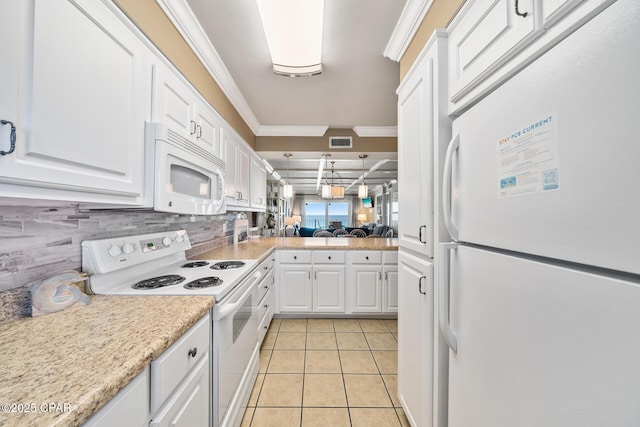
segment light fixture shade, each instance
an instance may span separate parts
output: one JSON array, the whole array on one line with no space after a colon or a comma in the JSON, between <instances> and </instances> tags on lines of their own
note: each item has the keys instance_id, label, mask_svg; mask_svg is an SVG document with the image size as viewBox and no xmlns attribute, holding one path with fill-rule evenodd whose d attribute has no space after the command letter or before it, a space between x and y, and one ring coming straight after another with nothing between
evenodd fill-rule
<instances>
[{"instance_id":1,"label":"light fixture shade","mask_svg":"<svg viewBox=\"0 0 640 427\"><path fill-rule=\"evenodd\" d=\"M361 214L358 214L357 218L359 222L364 223L366 221L367 217L367 215L363 213L359 213Z\"/></svg>"},{"instance_id":2,"label":"light fixture shade","mask_svg":"<svg viewBox=\"0 0 640 427\"><path fill-rule=\"evenodd\" d=\"M368 197L368 187L369 186L362 184L358 187L358 197L362 199Z\"/></svg>"},{"instance_id":3,"label":"light fixture shade","mask_svg":"<svg viewBox=\"0 0 640 427\"><path fill-rule=\"evenodd\" d=\"M331 192L331 186L328 184L323 184L322 187L321 197L324 198L330 198L332 197Z\"/></svg>"},{"instance_id":4,"label":"light fixture shade","mask_svg":"<svg viewBox=\"0 0 640 427\"><path fill-rule=\"evenodd\" d=\"M257 0L258 7L273 64L273 71L278 74L293 76L311 75L320 73L322 69L321 61L324 6L324 0Z\"/></svg>"},{"instance_id":5,"label":"light fixture shade","mask_svg":"<svg viewBox=\"0 0 640 427\"><path fill-rule=\"evenodd\" d=\"M285 184L283 188L283 197L287 199L289 199L293 197L293 189L291 184Z\"/></svg>"},{"instance_id":6,"label":"light fixture shade","mask_svg":"<svg viewBox=\"0 0 640 427\"><path fill-rule=\"evenodd\" d=\"M295 219L292 217L285 217L285 225L287 226L291 226L295 225Z\"/></svg>"},{"instance_id":7,"label":"light fixture shade","mask_svg":"<svg viewBox=\"0 0 640 427\"><path fill-rule=\"evenodd\" d=\"M340 186L331 186L331 197L335 199L340 198L344 198L344 187Z\"/></svg>"},{"instance_id":8,"label":"light fixture shade","mask_svg":"<svg viewBox=\"0 0 640 427\"><path fill-rule=\"evenodd\" d=\"M292 217L294 220L294 222L300 224L302 219L303 218L299 215L292 215Z\"/></svg>"}]
</instances>

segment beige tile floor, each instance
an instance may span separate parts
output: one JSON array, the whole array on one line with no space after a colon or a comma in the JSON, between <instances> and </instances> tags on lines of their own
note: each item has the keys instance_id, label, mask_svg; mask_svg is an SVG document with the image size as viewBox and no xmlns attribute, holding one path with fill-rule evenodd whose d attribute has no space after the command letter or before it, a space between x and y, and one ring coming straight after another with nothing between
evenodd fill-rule
<instances>
[{"instance_id":1,"label":"beige tile floor","mask_svg":"<svg viewBox=\"0 0 640 427\"><path fill-rule=\"evenodd\" d=\"M376 319L274 319L264 340L260 356L260 370L242 422L243 427L262 427L267 426L340 427L344 426L365 427L410 426L397 398L397 321Z\"/></svg>"}]
</instances>

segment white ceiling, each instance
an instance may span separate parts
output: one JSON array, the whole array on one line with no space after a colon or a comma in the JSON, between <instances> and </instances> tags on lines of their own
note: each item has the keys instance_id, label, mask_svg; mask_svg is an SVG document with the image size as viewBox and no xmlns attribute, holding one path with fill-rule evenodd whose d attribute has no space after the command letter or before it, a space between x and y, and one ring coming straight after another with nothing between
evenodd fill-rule
<instances>
[{"instance_id":1,"label":"white ceiling","mask_svg":"<svg viewBox=\"0 0 640 427\"><path fill-rule=\"evenodd\" d=\"M322 62L324 71L318 76L293 78L274 75L272 65L255 0L185 0L188 4L261 126L293 127L304 126L327 126L333 128L352 128L356 126L396 126L397 119L395 91L399 83L399 64L382 56L407 0L325 0L324 28ZM291 167L301 179L291 180L297 193L307 193L312 186L314 191L320 153L293 152ZM341 154L335 168L353 170L353 165L345 162L356 161L359 177L362 164L357 153ZM286 178L282 153L262 153L280 174ZM367 153L373 156L365 161L368 169L382 157L396 160L395 153ZM395 179L398 173L389 171L378 173L378 181ZM391 161L387 166L396 169L396 161Z\"/></svg>"}]
</instances>

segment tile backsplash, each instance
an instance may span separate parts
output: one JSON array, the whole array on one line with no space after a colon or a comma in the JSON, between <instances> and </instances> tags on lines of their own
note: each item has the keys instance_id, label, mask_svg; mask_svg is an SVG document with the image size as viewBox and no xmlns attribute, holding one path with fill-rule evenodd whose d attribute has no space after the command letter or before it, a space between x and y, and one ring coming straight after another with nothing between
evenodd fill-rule
<instances>
[{"instance_id":1,"label":"tile backsplash","mask_svg":"<svg viewBox=\"0 0 640 427\"><path fill-rule=\"evenodd\" d=\"M0 291L19 288L52 275L62 270L81 269L81 241L89 239L97 239L182 229L186 229L191 239L193 248L188 255L195 255L232 242L232 232L235 215L198 216L194 217L149 211L121 210L80 211L78 204L61 202L41 201L29 201L27 206L24 201L0 198Z\"/></svg>"}]
</instances>

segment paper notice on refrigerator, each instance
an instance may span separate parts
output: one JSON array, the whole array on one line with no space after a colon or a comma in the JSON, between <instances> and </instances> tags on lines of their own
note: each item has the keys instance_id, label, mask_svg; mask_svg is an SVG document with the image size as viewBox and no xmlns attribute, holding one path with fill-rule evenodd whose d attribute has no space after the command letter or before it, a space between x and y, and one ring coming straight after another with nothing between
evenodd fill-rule
<instances>
[{"instance_id":1,"label":"paper notice on refrigerator","mask_svg":"<svg viewBox=\"0 0 640 427\"><path fill-rule=\"evenodd\" d=\"M557 114L553 114L534 120L516 129L510 134L497 141L498 194L498 198L506 198L523 195L535 194L559 189L559 170L557 128Z\"/></svg>"}]
</instances>

